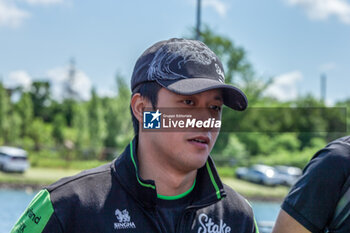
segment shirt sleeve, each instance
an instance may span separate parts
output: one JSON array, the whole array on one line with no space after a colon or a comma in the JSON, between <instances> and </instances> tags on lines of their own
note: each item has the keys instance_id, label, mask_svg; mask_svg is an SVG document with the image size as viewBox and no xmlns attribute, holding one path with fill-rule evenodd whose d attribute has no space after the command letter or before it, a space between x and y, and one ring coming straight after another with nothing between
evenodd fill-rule
<instances>
[{"instance_id":1,"label":"shirt sleeve","mask_svg":"<svg viewBox=\"0 0 350 233\"><path fill-rule=\"evenodd\" d=\"M329 148L321 150L318 155L313 158L305 168L302 176L292 188L282 204L282 209L286 212L311 232L322 232L332 218L336 206L341 194L342 188L349 174L350 168L350 158L348 148L338 147L334 148Z\"/></svg>"},{"instance_id":2,"label":"shirt sleeve","mask_svg":"<svg viewBox=\"0 0 350 233\"><path fill-rule=\"evenodd\" d=\"M50 199L50 193L46 190L41 190L33 199L27 208L12 229L11 233L48 233L46 232L55 233L62 233L61 227L58 220L55 216L53 206Z\"/></svg>"}]
</instances>

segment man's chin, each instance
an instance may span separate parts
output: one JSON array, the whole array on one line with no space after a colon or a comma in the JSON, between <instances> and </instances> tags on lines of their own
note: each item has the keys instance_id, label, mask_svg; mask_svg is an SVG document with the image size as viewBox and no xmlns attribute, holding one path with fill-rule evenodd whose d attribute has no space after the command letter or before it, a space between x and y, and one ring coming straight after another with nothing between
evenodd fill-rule
<instances>
[{"instance_id":1,"label":"man's chin","mask_svg":"<svg viewBox=\"0 0 350 233\"><path fill-rule=\"evenodd\" d=\"M193 164L192 162L194 169L198 169L204 166L208 158L208 154L203 155L199 154L195 155L192 156L196 156L196 161L193 161Z\"/></svg>"}]
</instances>

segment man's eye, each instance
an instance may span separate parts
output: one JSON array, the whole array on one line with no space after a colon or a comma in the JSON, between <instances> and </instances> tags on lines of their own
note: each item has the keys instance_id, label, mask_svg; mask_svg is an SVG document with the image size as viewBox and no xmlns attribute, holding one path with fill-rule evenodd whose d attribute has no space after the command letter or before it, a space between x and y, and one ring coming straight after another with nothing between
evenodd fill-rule
<instances>
[{"instance_id":1,"label":"man's eye","mask_svg":"<svg viewBox=\"0 0 350 233\"><path fill-rule=\"evenodd\" d=\"M194 105L194 102L191 100L187 99L183 101L186 105Z\"/></svg>"},{"instance_id":2,"label":"man's eye","mask_svg":"<svg viewBox=\"0 0 350 233\"><path fill-rule=\"evenodd\" d=\"M213 105L209 107L212 108L210 109L220 112L221 110L221 106Z\"/></svg>"}]
</instances>

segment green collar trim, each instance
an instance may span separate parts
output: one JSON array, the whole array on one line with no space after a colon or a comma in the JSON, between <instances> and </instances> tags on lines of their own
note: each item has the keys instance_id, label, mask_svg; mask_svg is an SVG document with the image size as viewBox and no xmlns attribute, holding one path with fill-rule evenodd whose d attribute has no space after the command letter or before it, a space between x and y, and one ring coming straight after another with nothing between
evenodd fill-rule
<instances>
[{"instance_id":1,"label":"green collar trim","mask_svg":"<svg viewBox=\"0 0 350 233\"><path fill-rule=\"evenodd\" d=\"M130 152L131 158L135 168L136 176L138 182L141 186L154 189L155 191L156 187L154 185L150 184L143 183L139 178L138 174L138 170L136 164L133 154L133 145L131 140L130 145Z\"/></svg>"},{"instance_id":2,"label":"green collar trim","mask_svg":"<svg viewBox=\"0 0 350 233\"><path fill-rule=\"evenodd\" d=\"M138 169L133 155L133 144L131 140L130 142L130 152L131 158L135 168L136 177L139 184L144 187L149 188L156 190L156 188L155 186L151 184L147 184L143 182L139 179L138 173ZM216 182L212 172L208 160L206 163L206 167L210 177L210 179L215 189L217 198L218 199L220 200L222 198L219 187L218 186ZM175 196L165 196L158 194L157 193L157 197L160 199L169 200L174 200L179 199L186 196L187 195L193 190L195 186L196 181L195 179L194 183L190 189L183 193Z\"/></svg>"},{"instance_id":3,"label":"green collar trim","mask_svg":"<svg viewBox=\"0 0 350 233\"><path fill-rule=\"evenodd\" d=\"M157 194L157 196L159 199L168 200L175 200L180 199L186 196L190 193L191 193L195 186L196 180L197 179L195 179L193 184L191 188L185 192L181 194L173 196L168 196Z\"/></svg>"},{"instance_id":4,"label":"green collar trim","mask_svg":"<svg viewBox=\"0 0 350 233\"><path fill-rule=\"evenodd\" d=\"M217 200L218 199L220 200L222 198L221 195L219 188L215 180L212 172L208 161L206 163L206 167L208 171L211 181L216 191Z\"/></svg>"}]
</instances>

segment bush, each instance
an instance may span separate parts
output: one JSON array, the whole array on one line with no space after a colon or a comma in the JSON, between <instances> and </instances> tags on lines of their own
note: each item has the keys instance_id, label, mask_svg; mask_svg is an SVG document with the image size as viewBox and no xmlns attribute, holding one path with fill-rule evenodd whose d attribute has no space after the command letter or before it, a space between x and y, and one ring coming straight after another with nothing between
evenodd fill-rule
<instances>
[{"instance_id":1,"label":"bush","mask_svg":"<svg viewBox=\"0 0 350 233\"><path fill-rule=\"evenodd\" d=\"M320 148L305 148L304 150L300 151L291 152L287 151L283 151L281 150L269 155L260 155L255 157L250 160L251 164L261 163L264 164L273 166L277 165L281 165L294 166L301 168L304 168L305 166L309 161L312 157Z\"/></svg>"}]
</instances>

